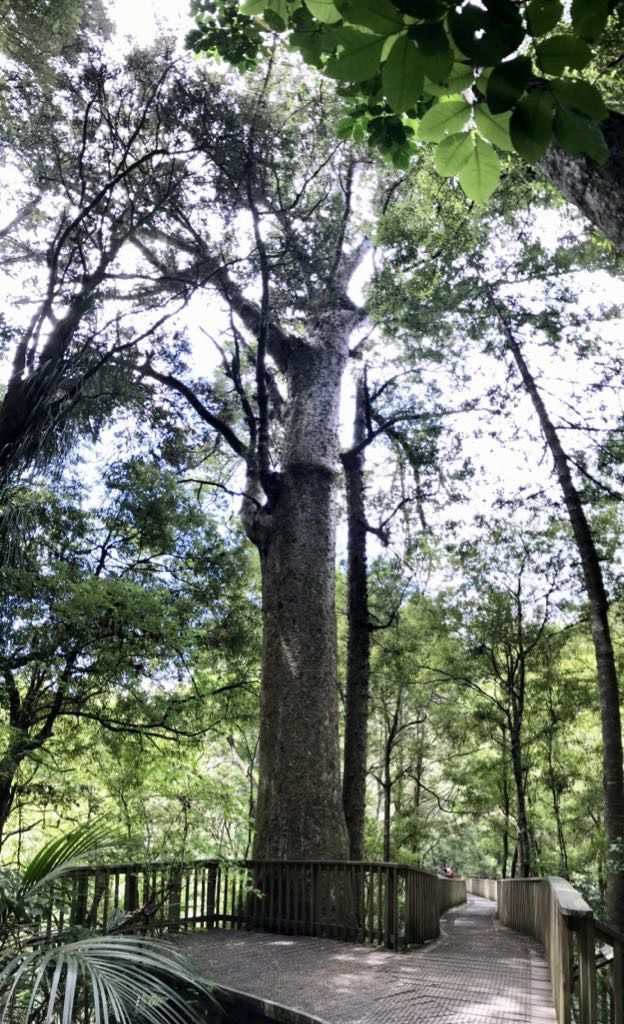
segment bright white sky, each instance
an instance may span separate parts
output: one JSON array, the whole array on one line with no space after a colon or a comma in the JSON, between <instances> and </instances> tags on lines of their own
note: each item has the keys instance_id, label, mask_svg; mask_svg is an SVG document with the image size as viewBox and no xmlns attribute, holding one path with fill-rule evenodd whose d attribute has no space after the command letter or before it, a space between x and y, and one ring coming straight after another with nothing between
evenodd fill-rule
<instances>
[{"instance_id":1,"label":"bright white sky","mask_svg":"<svg viewBox=\"0 0 624 1024\"><path fill-rule=\"evenodd\" d=\"M109 4L110 13L117 27L117 33L120 38L130 37L141 45L149 44L159 33L170 31L183 38L185 34L193 25L189 14L190 0L112 0Z\"/></svg>"}]
</instances>

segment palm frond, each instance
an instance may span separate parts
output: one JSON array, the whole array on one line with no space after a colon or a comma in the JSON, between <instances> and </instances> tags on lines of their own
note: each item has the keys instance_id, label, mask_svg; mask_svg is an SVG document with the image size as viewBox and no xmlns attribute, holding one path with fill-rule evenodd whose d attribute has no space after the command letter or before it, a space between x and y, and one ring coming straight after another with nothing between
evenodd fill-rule
<instances>
[{"instance_id":1,"label":"palm frond","mask_svg":"<svg viewBox=\"0 0 624 1024\"><path fill-rule=\"evenodd\" d=\"M22 894L30 893L40 886L48 884L61 874L70 868L79 857L83 857L117 841L118 837L111 834L110 823L102 820L97 820L77 827L44 845L33 858L23 873L21 889Z\"/></svg>"},{"instance_id":2,"label":"palm frond","mask_svg":"<svg viewBox=\"0 0 624 1024\"><path fill-rule=\"evenodd\" d=\"M42 1024L76 1024L83 1005L88 1005L96 1024L199 1024L205 1017L201 1008L212 998L208 983L196 976L192 969L173 947L162 942L136 937L95 936L53 948L47 948L15 957L0 972L0 992L6 993L1 1021L31 1020L36 1013Z\"/></svg>"}]
</instances>

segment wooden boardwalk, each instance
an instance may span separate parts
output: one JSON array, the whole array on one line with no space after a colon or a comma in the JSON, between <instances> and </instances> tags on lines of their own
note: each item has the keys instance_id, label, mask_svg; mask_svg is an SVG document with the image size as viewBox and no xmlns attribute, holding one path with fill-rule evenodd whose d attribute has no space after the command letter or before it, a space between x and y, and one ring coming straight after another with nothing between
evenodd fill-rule
<instances>
[{"instance_id":1,"label":"wooden boardwalk","mask_svg":"<svg viewBox=\"0 0 624 1024\"><path fill-rule=\"evenodd\" d=\"M400 953L325 939L283 936L261 932L214 930L184 935L177 940L199 970L217 984L315 1017L329 1024L542 1024L554 1024L555 1018L547 967L538 942L503 926L495 919L496 903L470 895L466 904L447 913L442 920L442 934L438 941L415 951Z\"/></svg>"}]
</instances>

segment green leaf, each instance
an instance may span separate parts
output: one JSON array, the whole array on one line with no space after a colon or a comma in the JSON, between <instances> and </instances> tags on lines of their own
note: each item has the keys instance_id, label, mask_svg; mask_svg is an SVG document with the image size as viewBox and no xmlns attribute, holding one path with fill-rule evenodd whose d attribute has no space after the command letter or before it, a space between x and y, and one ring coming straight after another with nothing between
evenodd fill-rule
<instances>
[{"instance_id":1,"label":"green leaf","mask_svg":"<svg viewBox=\"0 0 624 1024\"><path fill-rule=\"evenodd\" d=\"M455 63L452 68L448 77L441 82L437 82L426 79L424 87L425 92L431 95L440 96L454 95L462 92L471 85L474 79L474 74L472 69L461 63Z\"/></svg>"},{"instance_id":2,"label":"green leaf","mask_svg":"<svg viewBox=\"0 0 624 1024\"><path fill-rule=\"evenodd\" d=\"M526 15L529 32L534 38L540 37L551 31L559 22L563 13L563 6L560 0L531 0L526 9Z\"/></svg>"},{"instance_id":3,"label":"green leaf","mask_svg":"<svg viewBox=\"0 0 624 1024\"><path fill-rule=\"evenodd\" d=\"M557 79L550 83L553 93L563 106L576 111L595 121L602 121L608 117L609 112L597 88L581 79Z\"/></svg>"},{"instance_id":4,"label":"green leaf","mask_svg":"<svg viewBox=\"0 0 624 1024\"><path fill-rule=\"evenodd\" d=\"M277 32L282 32L286 27L287 21L278 13L277 13L273 7L266 7L264 14L264 20L271 29Z\"/></svg>"},{"instance_id":5,"label":"green leaf","mask_svg":"<svg viewBox=\"0 0 624 1024\"><path fill-rule=\"evenodd\" d=\"M422 95L424 82L424 72L419 53L414 43L404 33L396 40L382 69L382 85L383 91L392 109L397 112L405 111L414 105Z\"/></svg>"},{"instance_id":6,"label":"green leaf","mask_svg":"<svg viewBox=\"0 0 624 1024\"><path fill-rule=\"evenodd\" d=\"M586 154L599 163L603 163L609 158L609 150L602 132L596 123L576 111L559 108L555 114L553 130L558 143L564 150L572 155Z\"/></svg>"},{"instance_id":7,"label":"green leaf","mask_svg":"<svg viewBox=\"0 0 624 1024\"><path fill-rule=\"evenodd\" d=\"M304 0L306 6L312 15L320 21L327 24L332 24L340 20L343 17L332 0Z\"/></svg>"},{"instance_id":8,"label":"green leaf","mask_svg":"<svg viewBox=\"0 0 624 1024\"><path fill-rule=\"evenodd\" d=\"M524 38L524 26L517 8L510 0L485 0L485 10L470 3L459 9L452 10L449 16L449 26L452 36L460 51L472 60L486 66L494 65L507 55L514 52L521 44Z\"/></svg>"},{"instance_id":9,"label":"green leaf","mask_svg":"<svg viewBox=\"0 0 624 1024\"><path fill-rule=\"evenodd\" d=\"M577 34L582 38L592 41L597 39L603 31L608 19L609 11L607 0L573 0L571 7L572 26Z\"/></svg>"},{"instance_id":10,"label":"green leaf","mask_svg":"<svg viewBox=\"0 0 624 1024\"><path fill-rule=\"evenodd\" d=\"M454 60L453 52L450 49L445 53L434 54L430 55L422 54L422 63L425 74L432 81L441 83L445 81L452 69Z\"/></svg>"},{"instance_id":11,"label":"green leaf","mask_svg":"<svg viewBox=\"0 0 624 1024\"><path fill-rule=\"evenodd\" d=\"M418 130L418 136L421 141L439 142L446 135L458 132L464 127L471 113L471 106L463 100L441 101L430 108L424 115L420 122Z\"/></svg>"},{"instance_id":12,"label":"green leaf","mask_svg":"<svg viewBox=\"0 0 624 1024\"><path fill-rule=\"evenodd\" d=\"M276 13L285 24L287 24L289 16L288 0L268 0L265 4L265 10L271 10Z\"/></svg>"},{"instance_id":13,"label":"green leaf","mask_svg":"<svg viewBox=\"0 0 624 1024\"><path fill-rule=\"evenodd\" d=\"M387 58L395 42L399 37L399 33L386 37L382 50L381 57L381 62L384 62Z\"/></svg>"},{"instance_id":14,"label":"green leaf","mask_svg":"<svg viewBox=\"0 0 624 1024\"><path fill-rule=\"evenodd\" d=\"M509 127L511 115L509 112L498 114L493 114L487 104L478 104L475 111L475 121L477 129L481 136L504 151L513 151L514 147L511 140Z\"/></svg>"},{"instance_id":15,"label":"green leaf","mask_svg":"<svg viewBox=\"0 0 624 1024\"><path fill-rule=\"evenodd\" d=\"M440 0L394 0L395 6L403 12L420 20L433 21L442 19L447 13L448 5Z\"/></svg>"},{"instance_id":16,"label":"green leaf","mask_svg":"<svg viewBox=\"0 0 624 1024\"><path fill-rule=\"evenodd\" d=\"M492 146L477 135L473 141L473 147L468 159L459 172L459 181L463 190L468 197L478 203L485 203L498 186L500 179L500 162L498 156Z\"/></svg>"},{"instance_id":17,"label":"green leaf","mask_svg":"<svg viewBox=\"0 0 624 1024\"><path fill-rule=\"evenodd\" d=\"M92 822L81 825L55 838L40 848L23 873L21 892L31 892L42 885L46 885L74 865L76 860L118 840L118 836L105 819L99 819Z\"/></svg>"},{"instance_id":18,"label":"green leaf","mask_svg":"<svg viewBox=\"0 0 624 1024\"><path fill-rule=\"evenodd\" d=\"M337 57L327 62L324 68L325 73L330 77L343 81L351 81L355 82L364 81L374 76L378 70L385 37L347 27L333 30L334 36L341 46L342 50Z\"/></svg>"},{"instance_id":19,"label":"green leaf","mask_svg":"<svg viewBox=\"0 0 624 1024\"><path fill-rule=\"evenodd\" d=\"M523 93L532 73L532 64L529 57L519 57L503 63L494 68L488 80L486 90L486 97L491 111L497 114L511 109Z\"/></svg>"},{"instance_id":20,"label":"green leaf","mask_svg":"<svg viewBox=\"0 0 624 1024\"><path fill-rule=\"evenodd\" d=\"M435 82L443 82L453 70L454 58L444 27L438 22L432 23L411 25L408 30L409 37L416 40L420 52L425 73L428 78Z\"/></svg>"},{"instance_id":21,"label":"green leaf","mask_svg":"<svg viewBox=\"0 0 624 1024\"><path fill-rule=\"evenodd\" d=\"M592 55L590 47L582 40L572 35L556 35L548 38L538 43L536 47L537 56L542 69L546 74L559 75L567 68L580 70L588 63Z\"/></svg>"},{"instance_id":22,"label":"green leaf","mask_svg":"<svg viewBox=\"0 0 624 1024\"><path fill-rule=\"evenodd\" d=\"M389 0L336 0L336 5L344 18L349 24L365 27L376 33L387 35L396 33L405 27L402 14L397 9Z\"/></svg>"},{"instance_id":23,"label":"green leaf","mask_svg":"<svg viewBox=\"0 0 624 1024\"><path fill-rule=\"evenodd\" d=\"M335 128L335 134L339 139L344 140L352 137L354 123L352 118L342 118L337 124Z\"/></svg>"},{"instance_id":24,"label":"green leaf","mask_svg":"<svg viewBox=\"0 0 624 1024\"><path fill-rule=\"evenodd\" d=\"M473 148L473 136L469 131L448 136L441 141L437 147L434 160L437 171L442 176L446 177L458 174L471 156Z\"/></svg>"},{"instance_id":25,"label":"green leaf","mask_svg":"<svg viewBox=\"0 0 624 1024\"><path fill-rule=\"evenodd\" d=\"M251 17L262 15L267 7L268 6L266 0L245 0L240 9L241 13Z\"/></svg>"},{"instance_id":26,"label":"green leaf","mask_svg":"<svg viewBox=\"0 0 624 1024\"><path fill-rule=\"evenodd\" d=\"M409 26L408 33L409 37L417 41L419 48L423 54L432 55L449 52L449 45L447 36L442 25L438 22L433 23L414 24Z\"/></svg>"},{"instance_id":27,"label":"green leaf","mask_svg":"<svg viewBox=\"0 0 624 1024\"><path fill-rule=\"evenodd\" d=\"M545 152L551 139L554 110L553 99L549 92L532 92L520 100L511 116L510 123L510 136L515 149L527 162L534 162Z\"/></svg>"}]
</instances>

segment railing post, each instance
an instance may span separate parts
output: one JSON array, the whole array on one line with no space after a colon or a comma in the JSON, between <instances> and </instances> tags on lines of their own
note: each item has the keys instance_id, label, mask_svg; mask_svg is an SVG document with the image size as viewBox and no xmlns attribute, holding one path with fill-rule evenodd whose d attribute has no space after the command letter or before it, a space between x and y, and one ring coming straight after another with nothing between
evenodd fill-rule
<instances>
[{"instance_id":1,"label":"railing post","mask_svg":"<svg viewBox=\"0 0 624 1024\"><path fill-rule=\"evenodd\" d=\"M613 961L611 967L611 984L613 1000L613 1024L624 1024L624 950L623 946L614 941L613 950Z\"/></svg>"},{"instance_id":2,"label":"railing post","mask_svg":"<svg viewBox=\"0 0 624 1024\"><path fill-rule=\"evenodd\" d=\"M89 873L87 869L78 869L74 879L73 892L70 913L70 924L74 926L84 926L87 914L88 889Z\"/></svg>"},{"instance_id":3,"label":"railing post","mask_svg":"<svg viewBox=\"0 0 624 1024\"><path fill-rule=\"evenodd\" d=\"M579 960L579 1024L596 1024L597 1018L597 995L594 924L592 917L586 917L579 922L580 926L577 932L577 937Z\"/></svg>"},{"instance_id":4,"label":"railing post","mask_svg":"<svg viewBox=\"0 0 624 1024\"><path fill-rule=\"evenodd\" d=\"M128 865L126 872L125 885L125 889L124 908L126 912L130 912L136 910L139 904L138 893L138 865Z\"/></svg>"},{"instance_id":5,"label":"railing post","mask_svg":"<svg viewBox=\"0 0 624 1024\"><path fill-rule=\"evenodd\" d=\"M179 865L175 865L171 870L168 888L169 892L168 897L168 926L171 931L179 931L180 927L181 906L182 873Z\"/></svg>"}]
</instances>

